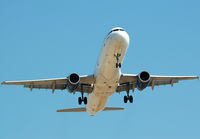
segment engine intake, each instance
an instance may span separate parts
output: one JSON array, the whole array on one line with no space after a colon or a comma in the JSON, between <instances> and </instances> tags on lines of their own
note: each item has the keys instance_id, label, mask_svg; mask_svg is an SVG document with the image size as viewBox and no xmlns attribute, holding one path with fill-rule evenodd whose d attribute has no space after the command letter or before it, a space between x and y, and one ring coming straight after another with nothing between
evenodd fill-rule
<instances>
[{"instance_id":1,"label":"engine intake","mask_svg":"<svg viewBox=\"0 0 200 139\"><path fill-rule=\"evenodd\" d=\"M69 92L73 92L77 89L79 85L80 79L79 75L75 73L73 73L69 75L68 78L67 87L69 91Z\"/></svg>"},{"instance_id":2,"label":"engine intake","mask_svg":"<svg viewBox=\"0 0 200 139\"><path fill-rule=\"evenodd\" d=\"M138 75L137 82L137 87L139 91L140 89L140 91L144 89L149 85L150 81L150 75L147 71L143 71Z\"/></svg>"}]
</instances>

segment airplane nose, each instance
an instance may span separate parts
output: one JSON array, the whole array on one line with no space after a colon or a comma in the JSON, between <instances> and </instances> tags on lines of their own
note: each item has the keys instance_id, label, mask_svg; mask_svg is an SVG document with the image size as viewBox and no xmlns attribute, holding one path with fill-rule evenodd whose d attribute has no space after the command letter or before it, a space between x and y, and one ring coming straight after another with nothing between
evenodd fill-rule
<instances>
[{"instance_id":1,"label":"airplane nose","mask_svg":"<svg viewBox=\"0 0 200 139\"><path fill-rule=\"evenodd\" d=\"M124 31L116 31L118 32L113 32L111 35L112 40L119 43L123 43L128 45L129 43L129 35Z\"/></svg>"}]
</instances>

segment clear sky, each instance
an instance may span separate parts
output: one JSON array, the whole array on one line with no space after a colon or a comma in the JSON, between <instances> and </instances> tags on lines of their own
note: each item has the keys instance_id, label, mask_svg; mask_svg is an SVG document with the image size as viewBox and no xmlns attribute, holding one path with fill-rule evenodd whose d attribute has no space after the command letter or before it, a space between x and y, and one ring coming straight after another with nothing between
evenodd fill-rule
<instances>
[{"instance_id":1,"label":"clear sky","mask_svg":"<svg viewBox=\"0 0 200 139\"><path fill-rule=\"evenodd\" d=\"M67 77L70 73L75 72L81 75L92 74L104 39L111 28L118 26L123 27L128 33L130 37L130 45L122 66L122 72L127 73L138 73L144 70L148 70L151 74L164 75L199 75L200 71L200 7L199 9L200 1L196 0L167 0L163 1L159 0L103 0L99 1L91 0L75 0L70 2L65 0L54 1L52 0L34 0L30 1L22 0L0 0L0 81L11 80L24 80L63 77ZM125 111L109 112L102 112L92 117L88 116L87 113L56 113L56 109L79 107L77 100L80 94L73 95L68 93L67 90L61 91L57 91L53 94L48 90L35 90L31 91L20 86L0 86L0 139L95 139L120 139L124 138L147 139L200 139L200 81L196 80L190 81L183 81L173 87L167 86L156 87L153 92L150 87L141 92L135 91L133 104L123 104L123 98L125 92L111 96L107 106L124 107Z\"/></svg>"}]
</instances>

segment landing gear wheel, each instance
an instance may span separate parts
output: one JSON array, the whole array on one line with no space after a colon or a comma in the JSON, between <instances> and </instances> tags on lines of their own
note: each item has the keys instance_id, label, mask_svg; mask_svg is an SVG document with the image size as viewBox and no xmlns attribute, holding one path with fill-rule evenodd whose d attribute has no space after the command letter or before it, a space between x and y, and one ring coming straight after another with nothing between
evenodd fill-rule
<instances>
[{"instance_id":1,"label":"landing gear wheel","mask_svg":"<svg viewBox=\"0 0 200 139\"><path fill-rule=\"evenodd\" d=\"M133 96L129 96L129 99L130 103L133 103Z\"/></svg>"},{"instance_id":2,"label":"landing gear wheel","mask_svg":"<svg viewBox=\"0 0 200 139\"><path fill-rule=\"evenodd\" d=\"M118 63L116 63L116 68L118 68Z\"/></svg>"},{"instance_id":3,"label":"landing gear wheel","mask_svg":"<svg viewBox=\"0 0 200 139\"><path fill-rule=\"evenodd\" d=\"M118 67L121 68L121 63L120 64L119 62Z\"/></svg>"},{"instance_id":4,"label":"landing gear wheel","mask_svg":"<svg viewBox=\"0 0 200 139\"><path fill-rule=\"evenodd\" d=\"M127 103L128 99L128 97L126 96L124 96L124 103Z\"/></svg>"},{"instance_id":5,"label":"landing gear wheel","mask_svg":"<svg viewBox=\"0 0 200 139\"><path fill-rule=\"evenodd\" d=\"M81 97L79 97L78 100L78 104L81 105L82 101Z\"/></svg>"},{"instance_id":6,"label":"landing gear wheel","mask_svg":"<svg viewBox=\"0 0 200 139\"><path fill-rule=\"evenodd\" d=\"M121 63L119 63L119 57L122 55L118 53L113 55L116 57L116 61L117 63L116 64L116 68L121 68Z\"/></svg>"},{"instance_id":7,"label":"landing gear wheel","mask_svg":"<svg viewBox=\"0 0 200 139\"><path fill-rule=\"evenodd\" d=\"M87 97L84 97L84 101L83 99L85 106L87 103Z\"/></svg>"}]
</instances>

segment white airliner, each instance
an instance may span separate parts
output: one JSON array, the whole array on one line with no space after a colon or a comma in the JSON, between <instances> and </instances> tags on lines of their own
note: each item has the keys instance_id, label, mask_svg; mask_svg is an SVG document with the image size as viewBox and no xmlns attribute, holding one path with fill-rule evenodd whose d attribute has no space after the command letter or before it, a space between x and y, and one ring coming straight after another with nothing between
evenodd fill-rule
<instances>
[{"instance_id":1,"label":"white airliner","mask_svg":"<svg viewBox=\"0 0 200 139\"><path fill-rule=\"evenodd\" d=\"M164 85L170 84L172 86L180 80L198 79L198 76L162 76L150 75L147 71L143 71L138 74L125 74L121 73L121 66L129 44L129 36L126 31L122 28L117 27L112 29L105 38L99 58L97 62L95 73L91 75L84 76L80 76L75 73L70 74L68 77L52 79L31 80L23 81L8 81L2 82L2 84L11 85L24 85L25 88L30 88L31 92L33 88L44 89L51 89L53 94L56 89L62 90L67 89L71 93L79 92L83 95L77 99L80 105L83 101L86 107L78 108L67 109L57 110L57 112L82 112L86 111L89 115L93 115L101 111L119 110L123 110L123 108L111 107L105 107L107 103L110 96L117 92L127 91L127 95L124 98L124 102L125 104L128 100L131 104L133 101L133 96L128 94L131 89L134 93L135 88L141 91L147 87L151 87L153 91L155 86ZM84 93L88 93L88 97L84 97Z\"/></svg>"}]
</instances>

